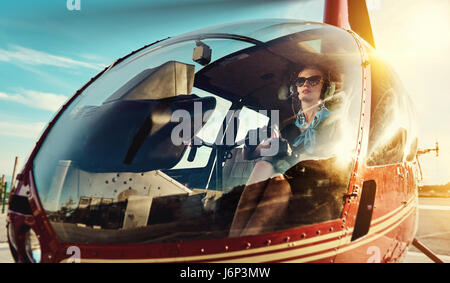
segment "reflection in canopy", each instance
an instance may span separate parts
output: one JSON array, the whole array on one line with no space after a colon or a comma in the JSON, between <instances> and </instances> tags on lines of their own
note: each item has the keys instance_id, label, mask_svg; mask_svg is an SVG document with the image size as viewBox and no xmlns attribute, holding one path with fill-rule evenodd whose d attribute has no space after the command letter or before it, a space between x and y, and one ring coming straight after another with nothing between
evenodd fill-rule
<instances>
[{"instance_id":1,"label":"reflection in canopy","mask_svg":"<svg viewBox=\"0 0 450 283\"><path fill-rule=\"evenodd\" d=\"M263 28L265 37L273 36L265 42L246 40L244 46L240 37L202 38L212 51L212 62L204 67L192 61L192 53L202 35L189 37L150 51L145 50L108 71L75 100L57 122L46 139L34 161L34 176L41 201L54 230L62 242L81 243L138 243L188 241L262 234L337 219L342 212L344 195L347 191L356 144L361 106L361 59L354 38L347 32L329 26L301 23L289 24L289 33L280 34L280 25L271 26L270 22ZM317 145L313 151L288 150L290 141L300 133L293 123L300 106L295 104L290 88L293 76L303 67L310 64L323 65L335 87L323 104L332 112L317 128ZM277 175L268 175L260 182L249 184L248 180L261 156L250 158L243 153L252 133L258 133L258 144L275 135L280 142L274 154L278 161L287 164ZM170 119L177 110L188 112L189 136L183 143L174 144L172 133L183 122ZM201 111L196 113L194 104L201 103ZM197 128L195 122L199 118L202 124Z\"/></svg>"}]
</instances>

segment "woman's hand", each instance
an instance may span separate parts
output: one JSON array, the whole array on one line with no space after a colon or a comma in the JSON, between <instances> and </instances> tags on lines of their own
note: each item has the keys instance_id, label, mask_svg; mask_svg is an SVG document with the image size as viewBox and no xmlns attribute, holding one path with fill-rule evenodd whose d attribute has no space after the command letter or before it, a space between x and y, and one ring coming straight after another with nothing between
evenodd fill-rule
<instances>
[{"instance_id":1,"label":"woman's hand","mask_svg":"<svg viewBox=\"0 0 450 283\"><path fill-rule=\"evenodd\" d=\"M287 140L279 137L275 137L273 138L269 138L262 141L259 145L255 147L249 146L244 147L244 158L248 160L252 160L260 157L267 156L279 156L284 155L291 156L292 152L291 148Z\"/></svg>"}]
</instances>

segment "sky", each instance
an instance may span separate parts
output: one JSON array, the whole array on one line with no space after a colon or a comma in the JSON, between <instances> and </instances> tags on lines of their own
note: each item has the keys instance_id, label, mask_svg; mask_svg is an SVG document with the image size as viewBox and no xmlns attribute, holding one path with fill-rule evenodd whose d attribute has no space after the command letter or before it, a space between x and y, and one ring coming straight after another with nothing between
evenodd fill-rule
<instances>
[{"instance_id":1,"label":"sky","mask_svg":"<svg viewBox=\"0 0 450 283\"><path fill-rule=\"evenodd\" d=\"M91 0L69 1L73 3L80 2L79 9L69 10L66 0L18 0L3 3L0 12L0 175L5 174L9 183L11 178L15 156L19 156L19 170L23 167L37 140L48 123L56 113L61 105L90 79L118 58L154 41L209 26L243 20L267 18L294 18L322 22L324 0L275 1L271 0L188 0L156 1L131 0L127 1ZM450 155L449 90L445 87L450 71L449 57L450 37L448 30L450 26L450 0L432 0L428 1L414 0L368 0L377 50L389 61L400 76L416 105L421 136L419 146L423 148L433 146L438 139L440 147L440 156L429 155L420 157L426 184L446 183L450 181Z\"/></svg>"},{"instance_id":2,"label":"sky","mask_svg":"<svg viewBox=\"0 0 450 283\"><path fill-rule=\"evenodd\" d=\"M450 182L450 89L445 86L449 82L450 66L450 0L433 0L427 1L411 0L381 1L370 1L376 4L370 12L371 21L377 50L395 69L412 99L416 108L419 131L419 148L433 148L437 140L439 144L439 154L438 158L434 153L418 156L424 175L424 184L444 184Z\"/></svg>"}]
</instances>

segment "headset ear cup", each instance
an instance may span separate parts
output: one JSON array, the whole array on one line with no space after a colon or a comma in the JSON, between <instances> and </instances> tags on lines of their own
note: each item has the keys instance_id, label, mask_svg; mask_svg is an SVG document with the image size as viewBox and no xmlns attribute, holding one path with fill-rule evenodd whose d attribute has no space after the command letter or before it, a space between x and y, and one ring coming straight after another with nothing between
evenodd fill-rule
<instances>
[{"instance_id":1,"label":"headset ear cup","mask_svg":"<svg viewBox=\"0 0 450 283\"><path fill-rule=\"evenodd\" d=\"M298 109L295 109L302 107L298 105L299 103L298 99L298 95L297 88L295 84L290 84L289 87L289 96L291 100L291 105L294 117L297 113Z\"/></svg>"},{"instance_id":2,"label":"headset ear cup","mask_svg":"<svg viewBox=\"0 0 450 283\"><path fill-rule=\"evenodd\" d=\"M297 87L293 84L291 84L289 88L289 96L294 97L292 96L298 95L297 91Z\"/></svg>"},{"instance_id":3,"label":"headset ear cup","mask_svg":"<svg viewBox=\"0 0 450 283\"><path fill-rule=\"evenodd\" d=\"M326 99L334 95L336 87L334 82L331 82L329 86L327 88L325 92L324 98Z\"/></svg>"}]
</instances>

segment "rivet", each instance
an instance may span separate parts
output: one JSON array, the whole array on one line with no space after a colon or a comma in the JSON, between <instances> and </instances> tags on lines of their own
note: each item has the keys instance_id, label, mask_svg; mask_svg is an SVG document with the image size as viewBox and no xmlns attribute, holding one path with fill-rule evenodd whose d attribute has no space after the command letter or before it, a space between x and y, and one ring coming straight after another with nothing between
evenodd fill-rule
<instances>
[{"instance_id":1,"label":"rivet","mask_svg":"<svg viewBox=\"0 0 450 283\"><path fill-rule=\"evenodd\" d=\"M315 232L317 233L315 234L320 235L321 233L321 231L319 230Z\"/></svg>"},{"instance_id":2,"label":"rivet","mask_svg":"<svg viewBox=\"0 0 450 283\"><path fill-rule=\"evenodd\" d=\"M332 232L334 231L334 228L332 227L330 227L329 231Z\"/></svg>"},{"instance_id":3,"label":"rivet","mask_svg":"<svg viewBox=\"0 0 450 283\"><path fill-rule=\"evenodd\" d=\"M290 237L288 235L285 239L285 242L289 242L290 241Z\"/></svg>"},{"instance_id":4,"label":"rivet","mask_svg":"<svg viewBox=\"0 0 450 283\"><path fill-rule=\"evenodd\" d=\"M229 247L227 246L225 246L225 250L228 251L229 249Z\"/></svg>"},{"instance_id":5,"label":"rivet","mask_svg":"<svg viewBox=\"0 0 450 283\"><path fill-rule=\"evenodd\" d=\"M342 222L345 223L346 221L345 217L343 220L342 218Z\"/></svg>"},{"instance_id":6,"label":"rivet","mask_svg":"<svg viewBox=\"0 0 450 283\"><path fill-rule=\"evenodd\" d=\"M270 240L266 240L265 243L268 247L271 243L271 240L269 239Z\"/></svg>"},{"instance_id":7,"label":"rivet","mask_svg":"<svg viewBox=\"0 0 450 283\"><path fill-rule=\"evenodd\" d=\"M306 238L306 234L304 233L302 233L301 236L301 238L304 238L302 239Z\"/></svg>"},{"instance_id":8,"label":"rivet","mask_svg":"<svg viewBox=\"0 0 450 283\"><path fill-rule=\"evenodd\" d=\"M203 252L204 254L205 250L203 248L200 250L202 254Z\"/></svg>"},{"instance_id":9,"label":"rivet","mask_svg":"<svg viewBox=\"0 0 450 283\"><path fill-rule=\"evenodd\" d=\"M246 245L246 249L249 249L251 247L251 243L249 242L247 242Z\"/></svg>"}]
</instances>

